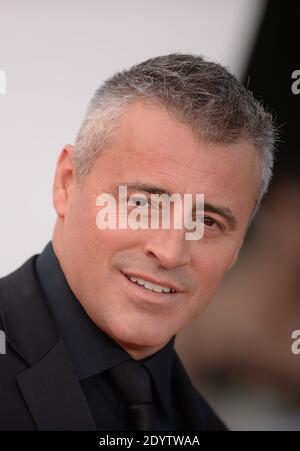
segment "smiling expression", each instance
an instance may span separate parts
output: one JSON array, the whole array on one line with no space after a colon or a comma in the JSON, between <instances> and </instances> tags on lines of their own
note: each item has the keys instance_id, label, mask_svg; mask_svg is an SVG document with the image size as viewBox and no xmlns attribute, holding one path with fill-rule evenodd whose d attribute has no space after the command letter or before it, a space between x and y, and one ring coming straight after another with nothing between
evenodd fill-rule
<instances>
[{"instance_id":1,"label":"smiling expression","mask_svg":"<svg viewBox=\"0 0 300 451\"><path fill-rule=\"evenodd\" d=\"M117 122L114 136L109 147L96 159L89 174L81 187L76 186L71 146L65 146L58 162L54 188L54 203L58 216L53 239L54 249L72 290L93 322L136 358L142 358L158 350L173 336L201 313L214 296L224 276L235 261L244 238L250 216L255 204L261 171L259 155L251 143L244 142L228 145L213 145L196 138L190 128L169 115L165 108L153 103L140 101L131 105ZM151 193L167 192L185 194L203 193L205 201L204 216L204 235L201 240L189 241L185 239L185 230L176 229L140 230L99 230L96 225L96 216L99 209L96 205L97 196L103 192L116 196L120 184L128 186L128 195L140 193L150 197Z\"/></svg>"}]
</instances>

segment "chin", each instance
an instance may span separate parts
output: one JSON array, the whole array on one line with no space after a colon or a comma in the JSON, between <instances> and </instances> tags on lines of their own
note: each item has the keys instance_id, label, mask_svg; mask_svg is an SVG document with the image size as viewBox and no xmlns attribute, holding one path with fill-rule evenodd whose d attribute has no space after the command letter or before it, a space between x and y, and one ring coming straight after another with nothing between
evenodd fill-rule
<instances>
[{"instance_id":1,"label":"chin","mask_svg":"<svg viewBox=\"0 0 300 451\"><path fill-rule=\"evenodd\" d=\"M132 322L124 322L115 324L114 324L109 333L109 334L113 340L126 350L136 350L136 351L144 349L159 349L165 345L170 340L174 334L168 332L166 329L162 331L161 324L160 327L147 324L143 324L140 322L136 324L132 324Z\"/></svg>"}]
</instances>

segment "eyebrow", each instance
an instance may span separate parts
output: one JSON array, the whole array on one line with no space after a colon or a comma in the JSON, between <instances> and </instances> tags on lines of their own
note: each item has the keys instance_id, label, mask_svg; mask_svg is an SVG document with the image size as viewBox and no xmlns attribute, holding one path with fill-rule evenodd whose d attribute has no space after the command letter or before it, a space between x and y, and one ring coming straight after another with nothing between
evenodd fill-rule
<instances>
[{"instance_id":1,"label":"eyebrow","mask_svg":"<svg viewBox=\"0 0 300 451\"><path fill-rule=\"evenodd\" d=\"M208 212L215 213L221 216L225 219L229 226L232 231L236 230L237 226L237 220L230 208L212 204L204 202L204 210ZM142 191L146 192L150 194L166 194L171 197L171 192L162 187L146 183L133 182L135 183L121 183L116 186L126 186L131 189L138 191Z\"/></svg>"}]
</instances>

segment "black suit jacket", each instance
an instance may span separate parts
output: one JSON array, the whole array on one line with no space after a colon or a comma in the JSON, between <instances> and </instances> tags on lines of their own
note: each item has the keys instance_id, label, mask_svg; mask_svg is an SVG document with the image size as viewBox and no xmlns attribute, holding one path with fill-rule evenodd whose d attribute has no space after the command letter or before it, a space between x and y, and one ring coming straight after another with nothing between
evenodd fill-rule
<instances>
[{"instance_id":1,"label":"black suit jacket","mask_svg":"<svg viewBox=\"0 0 300 451\"><path fill-rule=\"evenodd\" d=\"M33 256L16 271L0 280L0 329L6 333L6 354L0 356L0 430L96 430L94 420L75 373L68 352L58 334L38 283L35 267L35 260L37 256ZM186 418L186 429L195 431L208 430L222 430L226 429L202 397L194 389L179 359L175 353L173 373L173 384Z\"/></svg>"}]
</instances>

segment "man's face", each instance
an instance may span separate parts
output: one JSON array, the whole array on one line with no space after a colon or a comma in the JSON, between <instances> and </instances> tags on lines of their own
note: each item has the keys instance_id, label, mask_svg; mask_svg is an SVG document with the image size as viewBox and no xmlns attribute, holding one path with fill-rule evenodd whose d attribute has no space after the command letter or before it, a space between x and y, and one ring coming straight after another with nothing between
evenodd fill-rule
<instances>
[{"instance_id":1,"label":"man's face","mask_svg":"<svg viewBox=\"0 0 300 451\"><path fill-rule=\"evenodd\" d=\"M71 288L94 323L127 350L142 356L152 353L161 348L174 335L201 313L214 296L224 276L237 257L255 201L260 175L260 166L258 154L249 143L244 142L228 146L220 145L210 145L195 138L190 129L170 116L164 108L154 104L137 102L131 105L118 122L116 132L109 149L105 150L95 162L89 175L80 189L75 185L71 149L66 147L59 161L56 178L54 203L59 216L53 241L54 247ZM100 193L111 193L118 200L118 185L151 185L171 193L192 194L195 202L196 193L204 194L205 207L204 214L204 237L199 240L185 240L185 229L171 229L121 230L100 230L95 223L100 207L95 204ZM174 289L176 293L156 293L128 279L128 275ZM128 187L128 195L143 194L150 198L150 193Z\"/></svg>"}]
</instances>

